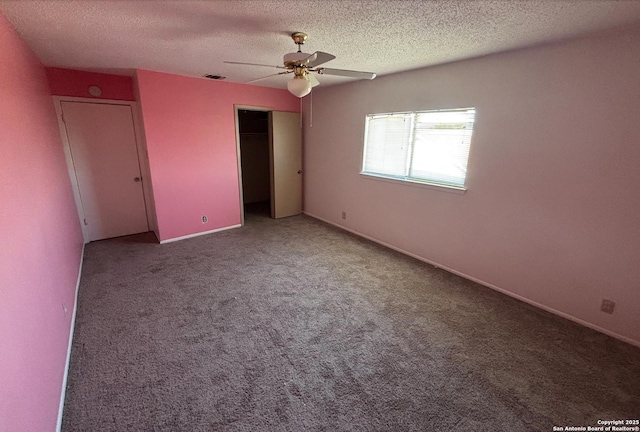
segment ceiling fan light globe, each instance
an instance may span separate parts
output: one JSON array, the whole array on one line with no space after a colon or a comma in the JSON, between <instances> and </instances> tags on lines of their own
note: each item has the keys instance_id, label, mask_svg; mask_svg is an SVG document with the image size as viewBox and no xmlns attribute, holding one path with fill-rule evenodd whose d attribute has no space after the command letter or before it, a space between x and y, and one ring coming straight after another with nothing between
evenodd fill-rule
<instances>
[{"instance_id":1,"label":"ceiling fan light globe","mask_svg":"<svg viewBox=\"0 0 640 432\"><path fill-rule=\"evenodd\" d=\"M301 98L305 96L310 93L312 86L310 82L302 76L297 76L292 79L288 81L287 86L288 90L296 97Z\"/></svg>"}]
</instances>

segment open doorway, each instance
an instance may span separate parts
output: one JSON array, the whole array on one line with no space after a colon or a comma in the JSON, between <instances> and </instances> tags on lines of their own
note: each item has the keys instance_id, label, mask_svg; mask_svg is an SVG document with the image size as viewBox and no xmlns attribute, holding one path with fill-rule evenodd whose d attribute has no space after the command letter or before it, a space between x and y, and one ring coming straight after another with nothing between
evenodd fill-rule
<instances>
[{"instance_id":1,"label":"open doorway","mask_svg":"<svg viewBox=\"0 0 640 432\"><path fill-rule=\"evenodd\" d=\"M302 212L302 146L300 114L296 112L273 111L266 108L243 106L236 106L236 115L237 141L240 183L242 187L241 195L242 207L242 223L244 224L247 217L252 218L281 218L297 215Z\"/></svg>"},{"instance_id":2,"label":"open doorway","mask_svg":"<svg viewBox=\"0 0 640 432\"><path fill-rule=\"evenodd\" d=\"M245 217L271 217L271 185L270 162L269 121L269 112L245 109L237 109L242 182L242 191Z\"/></svg>"}]
</instances>

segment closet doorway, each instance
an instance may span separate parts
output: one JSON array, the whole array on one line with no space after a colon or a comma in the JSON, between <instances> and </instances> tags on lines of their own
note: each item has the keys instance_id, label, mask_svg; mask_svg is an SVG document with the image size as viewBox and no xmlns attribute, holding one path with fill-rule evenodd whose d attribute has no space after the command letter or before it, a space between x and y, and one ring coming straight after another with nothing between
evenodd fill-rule
<instances>
[{"instance_id":1,"label":"closet doorway","mask_svg":"<svg viewBox=\"0 0 640 432\"><path fill-rule=\"evenodd\" d=\"M242 180L242 197L245 215L249 214L259 216L271 217L271 187L270 160L268 111L256 111L243 109L238 111L238 118L239 140Z\"/></svg>"},{"instance_id":2,"label":"closet doorway","mask_svg":"<svg viewBox=\"0 0 640 432\"><path fill-rule=\"evenodd\" d=\"M278 218L296 215L302 213L302 151L300 117L299 113L281 112L253 107L237 107L236 108L239 170L240 174L243 223L246 215L253 217L265 217Z\"/></svg>"}]
</instances>

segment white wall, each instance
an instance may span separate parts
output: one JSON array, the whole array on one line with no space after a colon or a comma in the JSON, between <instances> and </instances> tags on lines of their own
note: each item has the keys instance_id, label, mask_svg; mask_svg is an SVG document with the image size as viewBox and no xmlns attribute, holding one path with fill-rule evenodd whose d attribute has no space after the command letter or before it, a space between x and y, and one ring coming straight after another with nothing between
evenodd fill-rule
<instances>
[{"instance_id":1,"label":"white wall","mask_svg":"<svg viewBox=\"0 0 640 432\"><path fill-rule=\"evenodd\" d=\"M523 50L342 85L314 89L312 127L305 117L305 212L405 251L479 281L581 321L640 345L640 160L640 27L609 32L557 44ZM460 194L363 177L360 172L365 117L367 113L476 106L476 123L468 170L467 193ZM599 311L603 297L617 302L613 316ZM341 211L347 211L347 220L341 220ZM309 97L303 111L309 113Z\"/></svg>"}]
</instances>

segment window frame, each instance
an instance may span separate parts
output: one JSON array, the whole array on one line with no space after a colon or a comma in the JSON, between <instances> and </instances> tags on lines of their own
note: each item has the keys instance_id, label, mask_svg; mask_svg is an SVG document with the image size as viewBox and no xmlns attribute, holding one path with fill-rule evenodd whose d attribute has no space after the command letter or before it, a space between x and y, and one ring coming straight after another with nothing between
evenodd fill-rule
<instances>
[{"instance_id":1,"label":"window frame","mask_svg":"<svg viewBox=\"0 0 640 432\"><path fill-rule=\"evenodd\" d=\"M394 183L399 183L408 185L443 191L464 194L467 189L468 172L465 172L464 184L459 185L440 182L430 179L422 179L418 177L411 177L410 175L413 164L413 157L415 149L415 123L417 115L425 113L437 113L463 111L474 111L474 116L473 127L469 141L469 151L467 155L466 165L468 169L471 153L471 149L474 139L474 133L476 129L477 107L467 107L465 108L453 108L409 111L381 113L371 113L365 115L365 121L363 145L361 155L361 165L360 174L363 178ZM365 170L369 128L369 119L382 116L395 116L399 115L411 116L412 121L410 133L410 138L407 144L411 147L407 150L407 159L405 167L406 175L402 176L390 175Z\"/></svg>"}]
</instances>

